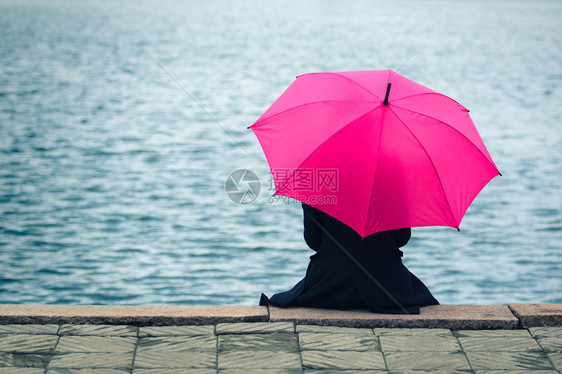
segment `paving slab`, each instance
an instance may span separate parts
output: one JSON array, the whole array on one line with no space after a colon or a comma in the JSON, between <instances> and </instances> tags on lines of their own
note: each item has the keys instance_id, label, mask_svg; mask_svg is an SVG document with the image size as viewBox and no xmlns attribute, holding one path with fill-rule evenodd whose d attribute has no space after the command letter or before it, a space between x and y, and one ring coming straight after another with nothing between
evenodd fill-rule
<instances>
[{"instance_id":1,"label":"paving slab","mask_svg":"<svg viewBox=\"0 0 562 374\"><path fill-rule=\"evenodd\" d=\"M554 354L558 354L562 355L562 327L532 327L528 329L531 334L538 342L544 351Z\"/></svg>"},{"instance_id":2,"label":"paving slab","mask_svg":"<svg viewBox=\"0 0 562 374\"><path fill-rule=\"evenodd\" d=\"M243 369L226 369L218 370L218 374L263 374L265 369L253 369L245 368ZM271 368L266 371L267 374L302 374L302 369L271 369Z\"/></svg>"},{"instance_id":3,"label":"paving slab","mask_svg":"<svg viewBox=\"0 0 562 374\"><path fill-rule=\"evenodd\" d=\"M302 360L302 364L305 369L332 369L330 370L339 369L370 370L374 369L379 370L383 370L386 368L385 361L381 352L369 351L360 352L354 351L318 351L310 350L310 351L301 351Z\"/></svg>"},{"instance_id":4,"label":"paving slab","mask_svg":"<svg viewBox=\"0 0 562 374\"><path fill-rule=\"evenodd\" d=\"M301 370L301 362L299 354L295 352L283 352L261 351L229 351L231 352L219 353L218 358L218 367L220 370L227 369L285 369Z\"/></svg>"},{"instance_id":5,"label":"paving slab","mask_svg":"<svg viewBox=\"0 0 562 374\"><path fill-rule=\"evenodd\" d=\"M494 330L492 331L456 331L455 333L464 351L483 351L487 352L500 351L542 351L541 347L528 331L524 330Z\"/></svg>"},{"instance_id":6,"label":"paving slab","mask_svg":"<svg viewBox=\"0 0 562 374\"><path fill-rule=\"evenodd\" d=\"M555 370L539 370L535 369L531 370L525 369L516 369L514 370L475 370L474 373L477 374L559 374L559 372Z\"/></svg>"},{"instance_id":7,"label":"paving slab","mask_svg":"<svg viewBox=\"0 0 562 374\"><path fill-rule=\"evenodd\" d=\"M49 335L47 334L56 335L59 329L59 325L53 324L48 325L32 324L9 324L7 325L0 325L0 334L32 334Z\"/></svg>"},{"instance_id":8,"label":"paving slab","mask_svg":"<svg viewBox=\"0 0 562 374\"><path fill-rule=\"evenodd\" d=\"M529 331L525 329L515 330L503 330L456 330L452 332L455 336L459 337L490 338L527 338L532 337Z\"/></svg>"},{"instance_id":9,"label":"paving slab","mask_svg":"<svg viewBox=\"0 0 562 374\"><path fill-rule=\"evenodd\" d=\"M218 370L214 369L210 369L198 368L194 369L184 368L160 368L158 369L135 369L131 372L134 374L216 374Z\"/></svg>"},{"instance_id":10,"label":"paving slab","mask_svg":"<svg viewBox=\"0 0 562 374\"><path fill-rule=\"evenodd\" d=\"M397 335L404 336L412 336L435 337L440 337L444 335L448 336L452 336L452 332L448 329L438 328L376 328L372 331L378 336L388 335L397 336Z\"/></svg>"},{"instance_id":11,"label":"paving slab","mask_svg":"<svg viewBox=\"0 0 562 374\"><path fill-rule=\"evenodd\" d=\"M48 369L46 374L119 374L130 373L130 371L125 369L103 369L99 368L91 369L93 368L78 369L74 369L62 368L60 369Z\"/></svg>"},{"instance_id":12,"label":"paving slab","mask_svg":"<svg viewBox=\"0 0 562 374\"><path fill-rule=\"evenodd\" d=\"M138 327L130 325L97 325L87 324L83 325L79 324L65 324L60 327L59 331L59 335L63 336L66 335L93 336L109 336L132 337L136 337L138 334Z\"/></svg>"},{"instance_id":13,"label":"paving slab","mask_svg":"<svg viewBox=\"0 0 562 374\"><path fill-rule=\"evenodd\" d=\"M137 341L137 337L105 336L87 336L70 335L60 337L60 338L55 351L56 354L86 352L102 352L125 353L134 351Z\"/></svg>"},{"instance_id":14,"label":"paving slab","mask_svg":"<svg viewBox=\"0 0 562 374\"><path fill-rule=\"evenodd\" d=\"M557 370L562 372L562 354L559 352L555 353L548 353L547 355L551 362Z\"/></svg>"},{"instance_id":15,"label":"paving slab","mask_svg":"<svg viewBox=\"0 0 562 374\"><path fill-rule=\"evenodd\" d=\"M215 331L215 325L187 325L185 326L141 326L139 330L139 337L143 337L170 336L186 336L209 335L214 335Z\"/></svg>"},{"instance_id":16,"label":"paving slab","mask_svg":"<svg viewBox=\"0 0 562 374\"><path fill-rule=\"evenodd\" d=\"M261 306L182 306L160 305L44 305L19 304L0 304L0 324L55 324L78 323L101 324L160 325L204 325L228 322L247 322L268 321L268 312L267 307Z\"/></svg>"},{"instance_id":17,"label":"paving slab","mask_svg":"<svg viewBox=\"0 0 562 374\"><path fill-rule=\"evenodd\" d=\"M10 335L9 333L4 335L0 335L0 352L27 353L48 353L53 351L59 338L57 335L36 335L16 334Z\"/></svg>"},{"instance_id":18,"label":"paving slab","mask_svg":"<svg viewBox=\"0 0 562 374\"><path fill-rule=\"evenodd\" d=\"M172 368L160 368L156 369L134 369L131 374L216 374L218 370L214 369L207 369L199 368L195 369L177 368L176 369Z\"/></svg>"},{"instance_id":19,"label":"paving slab","mask_svg":"<svg viewBox=\"0 0 562 374\"><path fill-rule=\"evenodd\" d=\"M208 352L186 351L181 352L159 351L146 351L137 353L135 357L134 370L143 368L150 369L184 368L188 369L192 368L215 369L217 354L214 352Z\"/></svg>"},{"instance_id":20,"label":"paving slab","mask_svg":"<svg viewBox=\"0 0 562 374\"><path fill-rule=\"evenodd\" d=\"M302 333L306 332L319 333L343 334L366 335L370 336L375 334L372 328L354 328L346 327L328 326L310 325L306 325L296 324L295 327L297 333Z\"/></svg>"},{"instance_id":21,"label":"paving slab","mask_svg":"<svg viewBox=\"0 0 562 374\"><path fill-rule=\"evenodd\" d=\"M450 330L442 329L377 329L376 332L380 341L381 347L384 352L401 351L428 352L460 352L461 348L457 340L453 335Z\"/></svg>"},{"instance_id":22,"label":"paving slab","mask_svg":"<svg viewBox=\"0 0 562 374\"><path fill-rule=\"evenodd\" d=\"M133 358L133 353L105 353L71 353L56 355L52 357L48 365L48 369L57 368L73 368L77 369L90 368L97 368L116 369L114 368L131 369Z\"/></svg>"},{"instance_id":23,"label":"paving slab","mask_svg":"<svg viewBox=\"0 0 562 374\"><path fill-rule=\"evenodd\" d=\"M445 370L469 370L471 369L466 357L462 352L433 352L429 353L424 351L395 351L391 352L384 352L384 356L389 370L393 371L412 370L424 370L428 371Z\"/></svg>"},{"instance_id":24,"label":"paving slab","mask_svg":"<svg viewBox=\"0 0 562 374\"><path fill-rule=\"evenodd\" d=\"M532 326L525 329L507 306L440 306L422 308L421 315L386 315L360 311L323 310L307 308L271 308L270 320L247 321L248 313L237 320L208 321L196 320L189 326L180 318L181 325L170 325L167 321L149 319L141 313L126 323L113 319L91 323L58 323L37 324L0 323L0 373L48 374L89 373L103 374L132 373L150 374L201 373L232 374L272 373L378 373L385 372L397 374L448 373L522 373L533 372L548 374L562 371L562 326ZM218 312L211 317L217 319Z\"/></svg>"},{"instance_id":25,"label":"paving slab","mask_svg":"<svg viewBox=\"0 0 562 374\"><path fill-rule=\"evenodd\" d=\"M465 353L471 365L474 370L534 370L552 370L554 367L547 355L543 352L503 352L493 351L489 352L473 351L466 351Z\"/></svg>"},{"instance_id":26,"label":"paving slab","mask_svg":"<svg viewBox=\"0 0 562 374\"><path fill-rule=\"evenodd\" d=\"M550 338L547 337L543 338L538 338L537 340L542 349L546 352L562 354L562 338Z\"/></svg>"},{"instance_id":27,"label":"paving slab","mask_svg":"<svg viewBox=\"0 0 562 374\"><path fill-rule=\"evenodd\" d=\"M197 368L216 369L216 352L210 352L184 351L180 352L160 351L145 351L136 353L134 365L134 370L142 368L158 369L181 368L189 369L190 368Z\"/></svg>"},{"instance_id":28,"label":"paving slab","mask_svg":"<svg viewBox=\"0 0 562 374\"><path fill-rule=\"evenodd\" d=\"M562 304L509 304L508 306L521 322L522 326L526 328L540 326L549 326L551 327L562 326Z\"/></svg>"},{"instance_id":29,"label":"paving slab","mask_svg":"<svg viewBox=\"0 0 562 374\"><path fill-rule=\"evenodd\" d=\"M298 352L297 334L277 333L273 333L269 334L223 335L218 336L218 352L237 351L241 351L245 350L252 351L294 352Z\"/></svg>"},{"instance_id":30,"label":"paving slab","mask_svg":"<svg viewBox=\"0 0 562 374\"><path fill-rule=\"evenodd\" d=\"M445 370L436 369L432 370L402 370L396 371L397 370L392 370L388 373L395 374L473 374L473 370ZM511 372L505 372L505 371L501 374L511 374Z\"/></svg>"},{"instance_id":31,"label":"paving slab","mask_svg":"<svg viewBox=\"0 0 562 374\"><path fill-rule=\"evenodd\" d=\"M380 346L377 337L373 334L369 335L357 334L343 334L345 333L334 334L326 332L328 333L299 333L299 345L301 350L313 350L354 351L380 351Z\"/></svg>"},{"instance_id":32,"label":"paving slab","mask_svg":"<svg viewBox=\"0 0 562 374\"><path fill-rule=\"evenodd\" d=\"M417 315L380 314L357 310L349 311L308 308L281 308L270 306L270 321L275 322L295 322L296 324L323 325L346 327L366 327L373 328L377 327L404 328L437 328L460 329L518 329L519 321L507 306L497 305L435 305L421 308L421 313Z\"/></svg>"},{"instance_id":33,"label":"paving slab","mask_svg":"<svg viewBox=\"0 0 562 374\"><path fill-rule=\"evenodd\" d=\"M45 370L44 369L36 368L15 368L3 367L5 368L0 367L0 374L44 374Z\"/></svg>"},{"instance_id":34,"label":"paving slab","mask_svg":"<svg viewBox=\"0 0 562 374\"><path fill-rule=\"evenodd\" d=\"M217 346L217 338L213 335L202 335L200 336L176 336L154 337L140 338L138 343L137 354L144 352L151 351L180 352L189 351L199 351L216 352Z\"/></svg>"},{"instance_id":35,"label":"paving slab","mask_svg":"<svg viewBox=\"0 0 562 374\"><path fill-rule=\"evenodd\" d=\"M538 338L546 338L544 337L553 338L562 338L562 327L530 327L532 328L528 328L528 330L531 334L533 337Z\"/></svg>"},{"instance_id":36,"label":"paving slab","mask_svg":"<svg viewBox=\"0 0 562 374\"><path fill-rule=\"evenodd\" d=\"M252 323L225 323L217 324L216 329L216 334L220 335L225 334L244 334L257 333L264 334L276 332L281 332L294 333L295 331L294 324L290 322L256 322Z\"/></svg>"},{"instance_id":37,"label":"paving slab","mask_svg":"<svg viewBox=\"0 0 562 374\"><path fill-rule=\"evenodd\" d=\"M12 353L0 352L0 367L22 367L27 368L31 367L42 368L46 367L52 355L52 354L21 353Z\"/></svg>"},{"instance_id":38,"label":"paving slab","mask_svg":"<svg viewBox=\"0 0 562 374\"><path fill-rule=\"evenodd\" d=\"M306 374L360 374L379 374L388 373L387 371L377 370L359 370L361 371L353 370L329 370L321 369L323 370L312 369L308 369L303 372Z\"/></svg>"}]
</instances>

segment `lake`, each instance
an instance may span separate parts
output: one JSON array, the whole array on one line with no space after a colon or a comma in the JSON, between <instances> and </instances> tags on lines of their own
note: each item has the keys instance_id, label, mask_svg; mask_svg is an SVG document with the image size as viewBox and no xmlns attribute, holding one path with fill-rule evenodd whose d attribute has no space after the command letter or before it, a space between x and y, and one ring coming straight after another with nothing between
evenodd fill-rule
<instances>
[{"instance_id":1,"label":"lake","mask_svg":"<svg viewBox=\"0 0 562 374\"><path fill-rule=\"evenodd\" d=\"M272 203L267 163L254 133L247 129L300 73L397 68L401 74L455 99L469 109L474 122L503 176L491 180L466 213L459 232L451 228L415 228L403 260L443 304L502 304L520 302L562 302L562 30L560 1L442 1L242 1L59 1L3 0L0 4L0 303L159 304L257 304L261 291L270 294L288 289L304 276L310 253L302 237L302 210L299 204L283 201ZM250 168L262 181L261 195L251 204L234 204L225 193L225 182L231 171Z\"/></svg>"}]
</instances>

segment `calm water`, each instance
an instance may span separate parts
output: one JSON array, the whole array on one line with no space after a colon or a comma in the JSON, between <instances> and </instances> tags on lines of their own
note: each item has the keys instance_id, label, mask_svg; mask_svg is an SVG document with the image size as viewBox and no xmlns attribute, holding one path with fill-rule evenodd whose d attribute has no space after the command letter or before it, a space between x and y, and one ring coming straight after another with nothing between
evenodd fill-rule
<instances>
[{"instance_id":1,"label":"calm water","mask_svg":"<svg viewBox=\"0 0 562 374\"><path fill-rule=\"evenodd\" d=\"M427 284L441 303L562 302L562 105L562 1L381 1L231 2L214 0L203 2L173 1L0 1L0 303L207 304L256 304L261 292L271 293L289 288L304 275L310 253L302 239L302 212L298 204L269 204L267 164L254 134L246 129L297 76L306 72L396 68L410 58L400 73L454 98L471 110L471 115L503 176L492 180L468 211L459 231L449 228L418 228L405 250L405 264ZM231 171L241 168L254 170L264 183L257 202L242 206L229 201L223 183ZM169 77L154 58L220 123L220 127Z\"/></svg>"}]
</instances>

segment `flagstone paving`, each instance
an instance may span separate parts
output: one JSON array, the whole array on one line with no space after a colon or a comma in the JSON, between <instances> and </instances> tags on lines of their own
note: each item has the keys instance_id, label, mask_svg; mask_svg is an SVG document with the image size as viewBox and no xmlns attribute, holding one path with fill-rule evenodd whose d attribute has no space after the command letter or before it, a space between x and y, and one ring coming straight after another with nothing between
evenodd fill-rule
<instances>
[{"instance_id":1,"label":"flagstone paving","mask_svg":"<svg viewBox=\"0 0 562 374\"><path fill-rule=\"evenodd\" d=\"M124 373L141 374L212 373L216 374L289 373L360 373L364 374L385 373L487 373L519 373L560 374L562 370L562 327L535 327L513 330L454 330L439 328L358 328L296 324L292 322L242 322L211 325L174 326L92 325L51 324L47 325L0 325L0 374L120 374Z\"/></svg>"}]
</instances>

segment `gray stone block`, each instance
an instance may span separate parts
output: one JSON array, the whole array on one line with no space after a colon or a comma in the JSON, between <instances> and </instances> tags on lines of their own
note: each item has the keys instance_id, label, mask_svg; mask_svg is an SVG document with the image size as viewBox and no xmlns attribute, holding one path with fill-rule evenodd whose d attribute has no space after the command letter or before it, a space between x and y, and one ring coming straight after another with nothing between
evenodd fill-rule
<instances>
[{"instance_id":1,"label":"gray stone block","mask_svg":"<svg viewBox=\"0 0 562 374\"><path fill-rule=\"evenodd\" d=\"M134 370L145 368L155 369L176 368L183 368L187 369L192 368L197 368L216 369L216 352L208 352L186 351L180 352L158 351L145 351L143 352L137 352L134 364Z\"/></svg>"},{"instance_id":2,"label":"gray stone block","mask_svg":"<svg viewBox=\"0 0 562 374\"><path fill-rule=\"evenodd\" d=\"M496 330L492 331L459 331L455 332L460 343L464 351L481 351L485 352L504 351L542 351L541 347L533 337L525 330Z\"/></svg>"},{"instance_id":3,"label":"gray stone block","mask_svg":"<svg viewBox=\"0 0 562 374\"><path fill-rule=\"evenodd\" d=\"M216 374L218 370L214 369L208 369L198 368L194 369L184 368L160 368L156 369L134 369L131 374Z\"/></svg>"},{"instance_id":4,"label":"gray stone block","mask_svg":"<svg viewBox=\"0 0 562 374\"><path fill-rule=\"evenodd\" d=\"M298 352L297 336L295 334L279 333L272 333L270 334L258 334L236 335L218 335L218 348L219 352L238 351L246 350L249 351L266 351L289 352Z\"/></svg>"},{"instance_id":5,"label":"gray stone block","mask_svg":"<svg viewBox=\"0 0 562 374\"><path fill-rule=\"evenodd\" d=\"M51 358L52 354L46 354L24 353L12 353L0 352L0 367L19 367L28 368L32 367L37 368L42 368L46 367L48 363Z\"/></svg>"},{"instance_id":6,"label":"gray stone block","mask_svg":"<svg viewBox=\"0 0 562 374\"><path fill-rule=\"evenodd\" d=\"M380 346L377 337L373 334L369 335L357 334L345 334L341 333L337 334L327 333L299 333L299 345L301 350L320 350L337 351L341 350L348 351L380 351Z\"/></svg>"},{"instance_id":7,"label":"gray stone block","mask_svg":"<svg viewBox=\"0 0 562 374\"><path fill-rule=\"evenodd\" d=\"M122 336L136 337L138 334L138 327L129 325L107 325L85 324L65 324L60 327L59 335L77 335L86 336L90 335L105 336Z\"/></svg>"},{"instance_id":8,"label":"gray stone block","mask_svg":"<svg viewBox=\"0 0 562 374\"><path fill-rule=\"evenodd\" d=\"M553 364L554 368L561 372L562 372L562 353L560 352L556 352L554 353L548 353L547 356Z\"/></svg>"},{"instance_id":9,"label":"gray stone block","mask_svg":"<svg viewBox=\"0 0 562 374\"><path fill-rule=\"evenodd\" d=\"M57 335L39 335L13 334L0 335L0 352L27 353L48 353L53 351L59 338Z\"/></svg>"},{"instance_id":10,"label":"gray stone block","mask_svg":"<svg viewBox=\"0 0 562 374\"><path fill-rule=\"evenodd\" d=\"M45 370L41 368L16 368L4 367L0 367L0 374L44 374Z\"/></svg>"},{"instance_id":11,"label":"gray stone block","mask_svg":"<svg viewBox=\"0 0 562 374\"><path fill-rule=\"evenodd\" d=\"M133 358L133 352L129 353L70 353L53 356L48 365L48 369L61 368L73 368L77 369L88 368L113 368L131 369Z\"/></svg>"},{"instance_id":12,"label":"gray stone block","mask_svg":"<svg viewBox=\"0 0 562 374\"><path fill-rule=\"evenodd\" d=\"M399 351L430 352L460 352L461 348L457 340L449 330L438 329L434 330L428 329L394 329L396 330L376 331L379 337L381 346L383 352Z\"/></svg>"},{"instance_id":13,"label":"gray stone block","mask_svg":"<svg viewBox=\"0 0 562 374\"><path fill-rule=\"evenodd\" d=\"M251 351L230 351L218 354L218 366L221 371L225 369L273 369L277 370L284 369L288 369L301 370L301 361L298 353L294 352Z\"/></svg>"},{"instance_id":14,"label":"gray stone block","mask_svg":"<svg viewBox=\"0 0 562 374\"><path fill-rule=\"evenodd\" d=\"M139 337L146 337L169 336L186 336L209 335L214 335L215 329L215 325L188 325L184 326L144 326L140 327L139 332Z\"/></svg>"},{"instance_id":15,"label":"gray stone block","mask_svg":"<svg viewBox=\"0 0 562 374\"><path fill-rule=\"evenodd\" d=\"M386 368L384 359L382 353L373 351L359 352L355 351L302 351L301 353L303 366L307 369L329 369L333 370L338 369L369 370L383 370Z\"/></svg>"},{"instance_id":16,"label":"gray stone block","mask_svg":"<svg viewBox=\"0 0 562 374\"><path fill-rule=\"evenodd\" d=\"M543 370L554 369L552 363L544 352L511 352L505 351L501 352L495 351L490 352L472 351L467 351L465 353L473 369L478 370Z\"/></svg>"},{"instance_id":17,"label":"gray stone block","mask_svg":"<svg viewBox=\"0 0 562 374\"><path fill-rule=\"evenodd\" d=\"M412 336L433 337L453 336L452 332L448 329L438 328L375 328L374 331L375 335L380 336L388 335L393 336L406 336L408 337Z\"/></svg>"},{"instance_id":18,"label":"gray stone block","mask_svg":"<svg viewBox=\"0 0 562 374\"><path fill-rule=\"evenodd\" d=\"M562 338L562 327L532 327L528 329L532 336L536 338L542 338L546 337L551 338Z\"/></svg>"},{"instance_id":19,"label":"gray stone block","mask_svg":"<svg viewBox=\"0 0 562 374\"><path fill-rule=\"evenodd\" d=\"M59 354L75 352L105 352L122 353L133 352L137 342L137 338L133 337L111 336L87 336L70 335L66 336L61 336L56 348L55 353Z\"/></svg>"},{"instance_id":20,"label":"gray stone block","mask_svg":"<svg viewBox=\"0 0 562 374\"><path fill-rule=\"evenodd\" d=\"M218 374L261 374L265 373L270 374L302 374L302 370L300 369L256 369L245 368L243 369L226 369L218 370Z\"/></svg>"},{"instance_id":21,"label":"gray stone block","mask_svg":"<svg viewBox=\"0 0 562 374\"><path fill-rule=\"evenodd\" d=\"M528 329L532 335L536 338L539 344L545 352L549 352L555 354L557 353L562 354L562 327L532 327Z\"/></svg>"},{"instance_id":22,"label":"gray stone block","mask_svg":"<svg viewBox=\"0 0 562 374\"><path fill-rule=\"evenodd\" d=\"M46 374L121 374L130 373L130 371L125 369L113 369L91 368L80 369L64 368L58 369L48 369Z\"/></svg>"},{"instance_id":23,"label":"gray stone block","mask_svg":"<svg viewBox=\"0 0 562 374\"><path fill-rule=\"evenodd\" d=\"M512 370L474 370L475 374L559 374L559 372L555 370L551 370L527 369L516 369Z\"/></svg>"},{"instance_id":24,"label":"gray stone block","mask_svg":"<svg viewBox=\"0 0 562 374\"><path fill-rule=\"evenodd\" d=\"M424 370L428 371L447 370L471 370L470 366L464 354L460 352L435 352L413 351L402 352L397 351L393 352L384 352L384 356L390 372L408 370Z\"/></svg>"},{"instance_id":25,"label":"gray stone block","mask_svg":"<svg viewBox=\"0 0 562 374\"><path fill-rule=\"evenodd\" d=\"M225 334L264 334L278 332L294 333L295 331L293 323L289 322L255 322L253 323L225 323L217 324L216 329L216 334L220 335Z\"/></svg>"},{"instance_id":26,"label":"gray stone block","mask_svg":"<svg viewBox=\"0 0 562 374\"><path fill-rule=\"evenodd\" d=\"M50 334L53 335L57 334L59 329L59 325L53 324L46 325L34 324L11 324L9 325L0 325L0 334L37 334L46 335Z\"/></svg>"},{"instance_id":27,"label":"gray stone block","mask_svg":"<svg viewBox=\"0 0 562 374\"><path fill-rule=\"evenodd\" d=\"M298 324L296 327L296 333L321 333L342 334L365 335L369 336L374 335L373 329L367 328L355 328L345 327L329 326L309 325L305 325Z\"/></svg>"},{"instance_id":28,"label":"gray stone block","mask_svg":"<svg viewBox=\"0 0 562 374\"><path fill-rule=\"evenodd\" d=\"M361 371L355 370L330 370L320 369L322 370L314 369L308 369L303 372L306 374L384 374L388 373L387 371L379 370L359 370Z\"/></svg>"},{"instance_id":29,"label":"gray stone block","mask_svg":"<svg viewBox=\"0 0 562 374\"><path fill-rule=\"evenodd\" d=\"M199 351L216 352L217 342L216 343L217 338L213 335L204 335L200 336L174 336L158 337L140 338L138 343L137 354L144 352L151 351L180 352L189 351Z\"/></svg>"}]
</instances>

